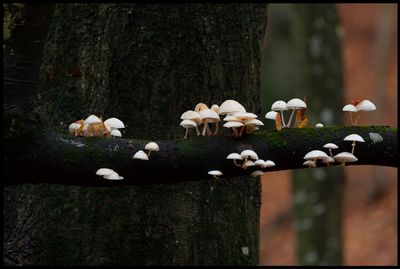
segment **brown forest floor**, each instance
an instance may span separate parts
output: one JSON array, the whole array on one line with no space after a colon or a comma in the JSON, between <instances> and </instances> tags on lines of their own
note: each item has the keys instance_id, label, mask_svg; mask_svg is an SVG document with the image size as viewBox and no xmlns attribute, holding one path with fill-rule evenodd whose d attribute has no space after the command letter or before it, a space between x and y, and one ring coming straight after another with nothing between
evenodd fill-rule
<instances>
[{"instance_id":1,"label":"brown forest floor","mask_svg":"<svg viewBox=\"0 0 400 269\"><path fill-rule=\"evenodd\" d=\"M359 120L359 125L384 125L397 126L397 6L393 4L338 4L338 10L344 32L342 41L345 78L346 102L356 99L369 99L377 105L377 112L372 115L365 115ZM397 265L397 168L365 166L345 168L347 178L346 182L343 213L344 265ZM260 265L296 265L294 232L292 226L290 183L290 172L286 171L267 173L262 179L262 200L260 234Z\"/></svg>"}]
</instances>

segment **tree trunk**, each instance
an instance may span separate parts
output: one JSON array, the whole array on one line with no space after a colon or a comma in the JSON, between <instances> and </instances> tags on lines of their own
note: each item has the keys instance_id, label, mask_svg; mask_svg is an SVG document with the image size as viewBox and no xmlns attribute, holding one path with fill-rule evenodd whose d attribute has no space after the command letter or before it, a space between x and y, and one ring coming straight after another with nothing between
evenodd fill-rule
<instances>
[{"instance_id":1,"label":"tree trunk","mask_svg":"<svg viewBox=\"0 0 400 269\"><path fill-rule=\"evenodd\" d=\"M343 113L340 108L343 107L343 80L340 43L337 30L339 26L335 5L331 4L316 5L312 4L305 4L301 5L293 5L294 14L293 27L293 39L295 47L297 72L295 76L296 80L295 93L301 97L306 96L308 108L306 114L309 120L308 127L315 127L316 123L320 122L327 126L343 124ZM311 170L299 170L293 171L292 185L293 190L294 223L297 239L297 257L300 265L339 265L343 263L342 250L342 237L341 220L343 192L345 177L343 169L339 167L333 169L319 168ZM334 154L340 153L334 150Z\"/></svg>"},{"instance_id":2,"label":"tree trunk","mask_svg":"<svg viewBox=\"0 0 400 269\"><path fill-rule=\"evenodd\" d=\"M260 45L266 24L266 4L221 5L201 4L174 5L158 4L61 4L56 6L42 60L40 96L38 109L41 113L41 119L51 129L67 132L68 124L94 113L104 118L117 117L126 123L125 136L149 140L182 138L184 131L179 126L179 115L186 110L193 109L196 103L219 104L227 99L234 99L242 103L248 111L259 113L259 75ZM46 184L14 186L5 189L5 257L9 264L32 265L207 265L215 264L232 265L258 265L258 251L260 192L260 178L239 177L229 181L215 182L211 180L190 183L101 188L51 185Z\"/></svg>"}]
</instances>

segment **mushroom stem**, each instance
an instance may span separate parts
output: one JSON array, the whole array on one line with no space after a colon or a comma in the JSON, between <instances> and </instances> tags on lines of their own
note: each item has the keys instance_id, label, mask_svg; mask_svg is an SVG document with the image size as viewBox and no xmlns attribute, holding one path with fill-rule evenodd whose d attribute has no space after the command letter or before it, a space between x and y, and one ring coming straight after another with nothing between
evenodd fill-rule
<instances>
[{"instance_id":1,"label":"mushroom stem","mask_svg":"<svg viewBox=\"0 0 400 269\"><path fill-rule=\"evenodd\" d=\"M151 151L150 149L147 155L149 156L147 157L149 157L151 153Z\"/></svg>"},{"instance_id":2,"label":"mushroom stem","mask_svg":"<svg viewBox=\"0 0 400 269\"><path fill-rule=\"evenodd\" d=\"M356 117L356 122L355 120L354 125L357 125L357 121L360 119L362 111L361 110L357 118Z\"/></svg>"},{"instance_id":3,"label":"mushroom stem","mask_svg":"<svg viewBox=\"0 0 400 269\"><path fill-rule=\"evenodd\" d=\"M208 126L208 119L205 119L204 125L202 133L203 137L204 135L205 137L206 133Z\"/></svg>"},{"instance_id":4,"label":"mushroom stem","mask_svg":"<svg viewBox=\"0 0 400 269\"><path fill-rule=\"evenodd\" d=\"M244 129L245 129L246 126L242 126L241 128L242 128L239 134L239 137L241 137Z\"/></svg>"},{"instance_id":5,"label":"mushroom stem","mask_svg":"<svg viewBox=\"0 0 400 269\"><path fill-rule=\"evenodd\" d=\"M236 159L233 159L235 165L239 167L242 166L236 162Z\"/></svg>"},{"instance_id":6,"label":"mushroom stem","mask_svg":"<svg viewBox=\"0 0 400 269\"><path fill-rule=\"evenodd\" d=\"M350 120L353 127L354 125L352 118L352 113L353 112L349 111L350 115Z\"/></svg>"},{"instance_id":7,"label":"mushroom stem","mask_svg":"<svg viewBox=\"0 0 400 269\"><path fill-rule=\"evenodd\" d=\"M231 128L233 129L234 135L236 138L238 135L236 128L236 127Z\"/></svg>"},{"instance_id":8,"label":"mushroom stem","mask_svg":"<svg viewBox=\"0 0 400 269\"><path fill-rule=\"evenodd\" d=\"M354 140L352 144L352 149L351 153L354 154L355 144L356 144Z\"/></svg>"},{"instance_id":9,"label":"mushroom stem","mask_svg":"<svg viewBox=\"0 0 400 269\"><path fill-rule=\"evenodd\" d=\"M342 162L341 165L344 166L345 166L345 162Z\"/></svg>"},{"instance_id":10,"label":"mushroom stem","mask_svg":"<svg viewBox=\"0 0 400 269\"><path fill-rule=\"evenodd\" d=\"M186 130L185 134L184 139L187 139L188 133L188 128L185 128Z\"/></svg>"},{"instance_id":11,"label":"mushroom stem","mask_svg":"<svg viewBox=\"0 0 400 269\"><path fill-rule=\"evenodd\" d=\"M286 127L283 115L283 111L281 109L280 111L281 115L282 125L284 127Z\"/></svg>"},{"instance_id":12,"label":"mushroom stem","mask_svg":"<svg viewBox=\"0 0 400 269\"><path fill-rule=\"evenodd\" d=\"M216 128L214 132L214 135L217 135L219 130L219 124L220 123L216 122Z\"/></svg>"},{"instance_id":13,"label":"mushroom stem","mask_svg":"<svg viewBox=\"0 0 400 269\"><path fill-rule=\"evenodd\" d=\"M290 127L291 121L293 117L295 110L296 109L293 109L288 122L287 126L283 125L286 127ZM283 122L284 124L284 121Z\"/></svg>"},{"instance_id":14,"label":"mushroom stem","mask_svg":"<svg viewBox=\"0 0 400 269\"><path fill-rule=\"evenodd\" d=\"M207 125L207 130L206 131L208 136L210 136L214 133L212 133L209 125Z\"/></svg>"},{"instance_id":15,"label":"mushroom stem","mask_svg":"<svg viewBox=\"0 0 400 269\"><path fill-rule=\"evenodd\" d=\"M332 148L329 148L330 156L333 157L333 155L331 149ZM329 167L329 164L328 165Z\"/></svg>"},{"instance_id":16,"label":"mushroom stem","mask_svg":"<svg viewBox=\"0 0 400 269\"><path fill-rule=\"evenodd\" d=\"M214 175L213 177L218 180L220 178L218 176Z\"/></svg>"},{"instance_id":17,"label":"mushroom stem","mask_svg":"<svg viewBox=\"0 0 400 269\"><path fill-rule=\"evenodd\" d=\"M199 130L197 124L195 128L196 128L197 137L198 136L201 134Z\"/></svg>"}]
</instances>

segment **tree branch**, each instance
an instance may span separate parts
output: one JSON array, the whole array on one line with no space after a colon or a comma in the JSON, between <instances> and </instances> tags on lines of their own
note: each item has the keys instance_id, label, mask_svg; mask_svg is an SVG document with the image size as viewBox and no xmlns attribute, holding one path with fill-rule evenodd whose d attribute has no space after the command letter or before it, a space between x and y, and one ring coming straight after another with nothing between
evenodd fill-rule
<instances>
[{"instance_id":1,"label":"tree branch","mask_svg":"<svg viewBox=\"0 0 400 269\"><path fill-rule=\"evenodd\" d=\"M304 168L303 164L303 157L308 151L317 149L329 152L322 147L325 143L331 142L338 145L339 149L333 151L334 155L342 151L351 152L351 142L343 141L344 136L355 132L364 138L365 143L356 143L355 154L359 161L347 165L376 165L398 167L397 129L386 126L352 126L350 127L327 127L321 128L287 129L258 132L241 139L227 136L205 137L197 137L186 140L180 139L172 141L156 141L159 145L161 151L152 153L149 161L144 161L132 159L133 154L140 149L144 150L144 146L148 141L143 141L131 139L95 137L91 138L78 137L50 132L29 141L18 138L11 138L5 141L5 173L3 177L6 185L30 183L47 183L88 186L138 185L149 184L166 184L185 181L206 180L211 178L206 172L216 169L223 172L223 178L247 175L258 168L251 167L245 170L235 166L232 160L227 160L226 156L233 152L240 152L245 149L251 149L257 152L260 159L275 161L276 166L262 170L266 171L273 171ZM122 176L124 180L110 181L95 175L96 170L102 167L112 168ZM133 145L132 149L129 144Z\"/></svg>"}]
</instances>

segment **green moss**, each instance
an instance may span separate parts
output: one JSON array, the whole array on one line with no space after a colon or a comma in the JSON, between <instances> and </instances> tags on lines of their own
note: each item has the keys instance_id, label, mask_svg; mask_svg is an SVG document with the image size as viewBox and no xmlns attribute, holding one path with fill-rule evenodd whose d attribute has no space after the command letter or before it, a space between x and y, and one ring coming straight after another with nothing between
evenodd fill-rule
<instances>
[{"instance_id":1,"label":"green moss","mask_svg":"<svg viewBox=\"0 0 400 269\"><path fill-rule=\"evenodd\" d=\"M200 140L199 138L189 138L187 139L182 139L176 140L176 143L180 152L185 155L188 156L193 157L200 156L204 156L205 152L203 147L201 146L204 142L204 140Z\"/></svg>"}]
</instances>

